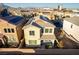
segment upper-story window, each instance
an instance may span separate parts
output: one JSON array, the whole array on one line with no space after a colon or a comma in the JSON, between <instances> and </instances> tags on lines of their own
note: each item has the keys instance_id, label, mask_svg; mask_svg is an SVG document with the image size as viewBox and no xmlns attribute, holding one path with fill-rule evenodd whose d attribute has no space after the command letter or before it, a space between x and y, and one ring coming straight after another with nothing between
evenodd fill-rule
<instances>
[{"instance_id":1,"label":"upper-story window","mask_svg":"<svg viewBox=\"0 0 79 59\"><path fill-rule=\"evenodd\" d=\"M29 31L29 34L32 36L36 35L35 34L35 32L33 31Z\"/></svg>"},{"instance_id":2,"label":"upper-story window","mask_svg":"<svg viewBox=\"0 0 79 59\"><path fill-rule=\"evenodd\" d=\"M11 31L8 27L8 33L11 33Z\"/></svg>"},{"instance_id":3,"label":"upper-story window","mask_svg":"<svg viewBox=\"0 0 79 59\"><path fill-rule=\"evenodd\" d=\"M45 29L45 33L48 33L49 29Z\"/></svg>"},{"instance_id":4,"label":"upper-story window","mask_svg":"<svg viewBox=\"0 0 79 59\"><path fill-rule=\"evenodd\" d=\"M45 29L45 33L52 33L52 29Z\"/></svg>"},{"instance_id":5,"label":"upper-story window","mask_svg":"<svg viewBox=\"0 0 79 59\"><path fill-rule=\"evenodd\" d=\"M4 32L7 33L7 29L5 28L4 27Z\"/></svg>"},{"instance_id":6,"label":"upper-story window","mask_svg":"<svg viewBox=\"0 0 79 59\"><path fill-rule=\"evenodd\" d=\"M14 29L12 28L13 29L7 28L9 29L5 28L4 27L4 32L7 33L14 33Z\"/></svg>"},{"instance_id":7,"label":"upper-story window","mask_svg":"<svg viewBox=\"0 0 79 59\"><path fill-rule=\"evenodd\" d=\"M49 32L52 33L52 29L51 28Z\"/></svg>"},{"instance_id":8,"label":"upper-story window","mask_svg":"<svg viewBox=\"0 0 79 59\"><path fill-rule=\"evenodd\" d=\"M71 28L73 28L73 25L71 23Z\"/></svg>"},{"instance_id":9,"label":"upper-story window","mask_svg":"<svg viewBox=\"0 0 79 59\"><path fill-rule=\"evenodd\" d=\"M14 29L11 29L11 32L14 33Z\"/></svg>"}]
</instances>

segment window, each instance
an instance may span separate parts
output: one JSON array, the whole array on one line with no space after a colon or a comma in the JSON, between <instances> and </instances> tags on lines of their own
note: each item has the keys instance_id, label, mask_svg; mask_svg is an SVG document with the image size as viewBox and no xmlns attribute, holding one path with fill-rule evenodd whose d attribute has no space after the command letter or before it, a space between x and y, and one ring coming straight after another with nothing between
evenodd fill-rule
<instances>
[{"instance_id":1,"label":"window","mask_svg":"<svg viewBox=\"0 0 79 59\"><path fill-rule=\"evenodd\" d=\"M73 27L72 23L71 25L71 29Z\"/></svg>"},{"instance_id":2,"label":"window","mask_svg":"<svg viewBox=\"0 0 79 59\"><path fill-rule=\"evenodd\" d=\"M32 45L36 45L37 44L37 40L29 40L29 44Z\"/></svg>"},{"instance_id":3,"label":"window","mask_svg":"<svg viewBox=\"0 0 79 59\"><path fill-rule=\"evenodd\" d=\"M45 29L45 33L52 33L52 29Z\"/></svg>"},{"instance_id":4,"label":"window","mask_svg":"<svg viewBox=\"0 0 79 59\"><path fill-rule=\"evenodd\" d=\"M14 36L10 35L8 37L8 42L16 42L16 40Z\"/></svg>"},{"instance_id":5,"label":"window","mask_svg":"<svg viewBox=\"0 0 79 59\"><path fill-rule=\"evenodd\" d=\"M52 29L50 29L50 33L52 33Z\"/></svg>"},{"instance_id":6,"label":"window","mask_svg":"<svg viewBox=\"0 0 79 59\"><path fill-rule=\"evenodd\" d=\"M14 29L8 29L10 28L6 29L8 28L4 28L4 32L7 33L14 33Z\"/></svg>"},{"instance_id":7,"label":"window","mask_svg":"<svg viewBox=\"0 0 79 59\"><path fill-rule=\"evenodd\" d=\"M5 27L4 32L7 33L7 29Z\"/></svg>"},{"instance_id":8,"label":"window","mask_svg":"<svg viewBox=\"0 0 79 59\"><path fill-rule=\"evenodd\" d=\"M48 29L45 29L45 33L48 33Z\"/></svg>"},{"instance_id":9,"label":"window","mask_svg":"<svg viewBox=\"0 0 79 59\"><path fill-rule=\"evenodd\" d=\"M9 28L8 30L9 34L11 31Z\"/></svg>"},{"instance_id":10,"label":"window","mask_svg":"<svg viewBox=\"0 0 79 59\"><path fill-rule=\"evenodd\" d=\"M34 37L35 33L34 31L30 31L30 35L33 35Z\"/></svg>"},{"instance_id":11,"label":"window","mask_svg":"<svg viewBox=\"0 0 79 59\"><path fill-rule=\"evenodd\" d=\"M14 33L14 29L11 29L12 33Z\"/></svg>"}]
</instances>

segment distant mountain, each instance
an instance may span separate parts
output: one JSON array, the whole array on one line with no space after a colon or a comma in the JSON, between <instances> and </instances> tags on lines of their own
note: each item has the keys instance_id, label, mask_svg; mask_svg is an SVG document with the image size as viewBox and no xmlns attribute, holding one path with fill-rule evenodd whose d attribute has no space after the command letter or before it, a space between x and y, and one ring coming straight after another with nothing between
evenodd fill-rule
<instances>
[{"instance_id":1,"label":"distant mountain","mask_svg":"<svg viewBox=\"0 0 79 59\"><path fill-rule=\"evenodd\" d=\"M2 3L0 3L0 10L1 8L3 9L7 8L6 9L10 8L10 6L5 5Z\"/></svg>"}]
</instances>

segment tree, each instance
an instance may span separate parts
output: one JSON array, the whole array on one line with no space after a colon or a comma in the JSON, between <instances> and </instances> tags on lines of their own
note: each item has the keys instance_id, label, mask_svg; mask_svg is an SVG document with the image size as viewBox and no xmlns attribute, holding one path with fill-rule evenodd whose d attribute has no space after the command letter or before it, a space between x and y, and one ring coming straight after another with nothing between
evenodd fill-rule
<instances>
[{"instance_id":1,"label":"tree","mask_svg":"<svg viewBox=\"0 0 79 59\"><path fill-rule=\"evenodd\" d=\"M9 11L8 13L7 9L3 9L1 12L1 16L6 17L4 16L9 16Z\"/></svg>"}]
</instances>

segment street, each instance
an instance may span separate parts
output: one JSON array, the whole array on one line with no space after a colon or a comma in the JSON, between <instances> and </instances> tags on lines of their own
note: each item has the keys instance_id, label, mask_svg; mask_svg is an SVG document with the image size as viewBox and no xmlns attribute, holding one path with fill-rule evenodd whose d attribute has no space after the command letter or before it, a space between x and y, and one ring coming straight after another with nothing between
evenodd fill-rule
<instances>
[{"instance_id":1,"label":"street","mask_svg":"<svg viewBox=\"0 0 79 59\"><path fill-rule=\"evenodd\" d=\"M2 51L2 49L0 49L0 55L79 55L79 49L19 49L17 50L17 48L14 48L14 49L11 48L11 49L10 48L8 50L10 50L10 51L7 51L7 49L3 49L4 51ZM11 50L13 50L12 52ZM25 51L23 52L23 51Z\"/></svg>"}]
</instances>

